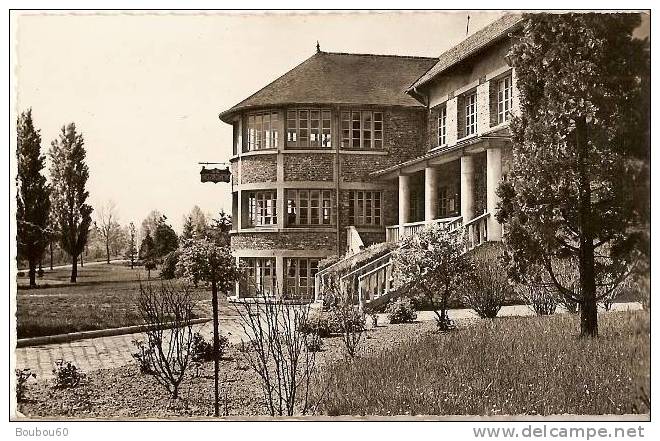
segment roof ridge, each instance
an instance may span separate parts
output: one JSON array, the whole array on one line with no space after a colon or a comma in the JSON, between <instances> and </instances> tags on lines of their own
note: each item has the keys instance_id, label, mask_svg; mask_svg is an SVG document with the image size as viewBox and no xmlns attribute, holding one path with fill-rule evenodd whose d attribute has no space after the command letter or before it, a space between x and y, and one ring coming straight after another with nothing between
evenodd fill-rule
<instances>
[{"instance_id":1,"label":"roof ridge","mask_svg":"<svg viewBox=\"0 0 660 441\"><path fill-rule=\"evenodd\" d=\"M359 53L337 52L323 51L319 51L320 54L338 55L359 56L382 57L404 58L415 59L434 60L439 57L431 57L408 55L384 54Z\"/></svg>"}]
</instances>

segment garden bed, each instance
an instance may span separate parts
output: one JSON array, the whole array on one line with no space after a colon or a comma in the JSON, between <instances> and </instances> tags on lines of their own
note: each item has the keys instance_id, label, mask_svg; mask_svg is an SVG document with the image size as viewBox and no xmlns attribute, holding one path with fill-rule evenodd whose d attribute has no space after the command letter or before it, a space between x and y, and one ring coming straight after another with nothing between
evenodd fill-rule
<instances>
[{"instance_id":1,"label":"garden bed","mask_svg":"<svg viewBox=\"0 0 660 441\"><path fill-rule=\"evenodd\" d=\"M595 341L577 338L579 317L566 314L547 317L509 317L492 320L458 319L458 331L438 335L433 321L394 325L387 324L368 331L356 360L347 362L340 337L324 338L324 349L316 356L321 375L314 386L313 403L320 403L315 413L327 415L398 415L603 414L644 413L650 375L650 317L646 311L608 313L601 315L601 337ZM53 389L50 381L38 380L29 382L26 402L19 404L19 411L28 417L105 418L209 418L213 412L213 363L203 363L198 372L193 368L180 389L180 399L173 402L153 377L140 374L136 364L89 372L87 383L74 389ZM249 367L237 347L231 346L221 364L221 414L232 416L267 415L258 377Z\"/></svg>"}]
</instances>

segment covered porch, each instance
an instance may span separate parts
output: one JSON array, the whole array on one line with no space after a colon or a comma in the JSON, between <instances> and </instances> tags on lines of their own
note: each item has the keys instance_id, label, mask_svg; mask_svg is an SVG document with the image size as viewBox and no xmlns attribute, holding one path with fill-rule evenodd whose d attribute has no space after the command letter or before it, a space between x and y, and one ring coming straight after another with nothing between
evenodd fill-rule
<instances>
[{"instance_id":1,"label":"covered porch","mask_svg":"<svg viewBox=\"0 0 660 441\"><path fill-rule=\"evenodd\" d=\"M496 208L500 200L496 193L503 176L503 156L508 145L502 139L497 140L482 140L468 147L446 151L431 152L426 156L377 173L381 179L398 181L398 224L386 226L386 242L395 242L415 234L428 224L437 223L452 231L464 227L468 238L468 250L488 241L500 241L502 237L502 225L498 223L495 217Z\"/></svg>"}]
</instances>

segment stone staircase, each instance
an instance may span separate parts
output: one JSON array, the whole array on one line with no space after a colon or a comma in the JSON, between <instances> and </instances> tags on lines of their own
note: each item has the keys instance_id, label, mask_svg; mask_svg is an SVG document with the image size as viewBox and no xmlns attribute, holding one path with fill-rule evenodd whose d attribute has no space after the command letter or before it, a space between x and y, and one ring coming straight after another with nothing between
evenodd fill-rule
<instances>
[{"instance_id":1,"label":"stone staircase","mask_svg":"<svg viewBox=\"0 0 660 441\"><path fill-rule=\"evenodd\" d=\"M390 239L387 243L391 244L391 248L375 253L371 256L362 253L369 253L370 249L365 249L340 261L318 273L316 277L316 284L317 300L322 301L321 294L329 284L328 278L335 274L340 273L339 286L345 288L351 287L350 291L356 293L353 301L367 312L378 311L391 300L401 295L404 290L394 288L392 250L401 244L397 233L395 241ZM488 243L487 224L491 213L485 213L464 224L461 223L461 218L453 218L443 222L439 220L415 224L413 228L408 229L402 228L402 237L415 235L426 225L430 223L439 223L450 231L464 231L467 236L467 240L465 252L471 252L484 244ZM349 258L357 263L353 265L345 264ZM393 236L388 234L388 238Z\"/></svg>"}]
</instances>

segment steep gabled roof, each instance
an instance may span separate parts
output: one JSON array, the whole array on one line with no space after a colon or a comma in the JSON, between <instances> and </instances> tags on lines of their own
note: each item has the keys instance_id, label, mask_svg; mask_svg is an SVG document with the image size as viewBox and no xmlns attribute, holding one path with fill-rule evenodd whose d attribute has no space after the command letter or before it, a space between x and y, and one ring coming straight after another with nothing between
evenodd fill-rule
<instances>
[{"instance_id":1,"label":"steep gabled roof","mask_svg":"<svg viewBox=\"0 0 660 441\"><path fill-rule=\"evenodd\" d=\"M320 51L246 99L220 114L221 119L228 121L231 115L244 109L291 104L350 104L400 106L420 106L420 103L405 93L407 86L434 65L438 58L385 55L334 53Z\"/></svg>"},{"instance_id":2,"label":"steep gabled roof","mask_svg":"<svg viewBox=\"0 0 660 441\"><path fill-rule=\"evenodd\" d=\"M428 71L416 80L407 90L409 92L424 85L440 74L456 64L462 61L504 37L521 25L523 19L521 14L509 14L503 16L494 22L471 35L455 46L446 51L438 57L437 63Z\"/></svg>"}]
</instances>

